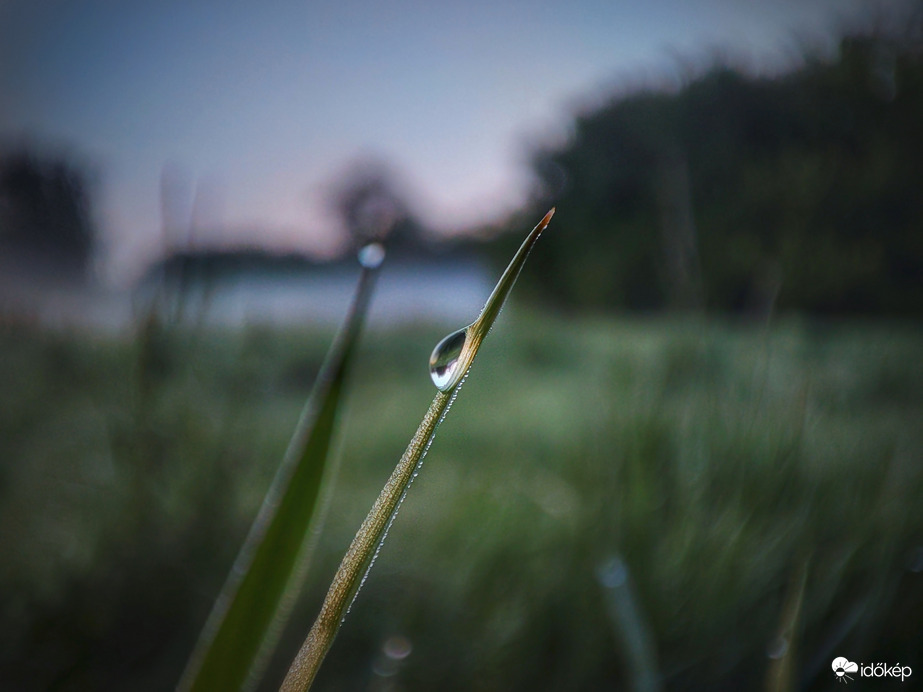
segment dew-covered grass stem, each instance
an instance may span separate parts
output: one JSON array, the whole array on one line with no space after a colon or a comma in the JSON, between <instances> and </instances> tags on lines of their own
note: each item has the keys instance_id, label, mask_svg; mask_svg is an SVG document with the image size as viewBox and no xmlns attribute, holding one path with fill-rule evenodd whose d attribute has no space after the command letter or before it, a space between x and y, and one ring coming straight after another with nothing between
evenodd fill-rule
<instances>
[{"instance_id":1,"label":"dew-covered grass stem","mask_svg":"<svg viewBox=\"0 0 923 692\"><path fill-rule=\"evenodd\" d=\"M437 346L430 361L431 376L438 391L411 441L354 538L333 579L318 616L290 668L281 688L285 692L302 692L310 687L356 595L367 577L389 529L434 437L436 430L457 395L485 337L493 325L533 246L550 221L554 213L552 208L529 234L504 272L477 319L471 325L445 338Z\"/></svg>"}]
</instances>

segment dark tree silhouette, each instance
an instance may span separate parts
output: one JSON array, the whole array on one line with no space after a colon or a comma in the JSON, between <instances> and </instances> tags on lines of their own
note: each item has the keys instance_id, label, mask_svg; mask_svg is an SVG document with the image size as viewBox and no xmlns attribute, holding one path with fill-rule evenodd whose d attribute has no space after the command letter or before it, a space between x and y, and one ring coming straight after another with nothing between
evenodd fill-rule
<instances>
[{"instance_id":1,"label":"dark tree silhouette","mask_svg":"<svg viewBox=\"0 0 923 692\"><path fill-rule=\"evenodd\" d=\"M426 243L424 230L407 205L406 196L392 168L384 163L374 159L362 159L352 164L335 184L332 199L334 209L341 219L353 247L360 247L370 242L386 242L390 252L410 254L420 251Z\"/></svg>"},{"instance_id":2,"label":"dark tree silhouette","mask_svg":"<svg viewBox=\"0 0 923 692\"><path fill-rule=\"evenodd\" d=\"M0 159L0 245L5 253L23 256L34 262L42 262L73 270L84 270L93 247L94 229L92 220L88 174L73 162L59 157L43 156L22 149Z\"/></svg>"},{"instance_id":3,"label":"dark tree silhouette","mask_svg":"<svg viewBox=\"0 0 923 692\"><path fill-rule=\"evenodd\" d=\"M548 236L549 251L534 259L540 268L523 279L523 293L534 292L569 307L600 310L676 308L706 306L710 309L763 313L773 308L823 313L923 315L923 245L920 232L923 215L923 32L910 31L900 35L861 34L844 37L836 57L826 61L806 56L803 66L779 77L757 77L725 65L715 65L680 88L622 94L600 107L578 114L568 143L535 152L536 201L527 216L536 216L556 203L555 233Z\"/></svg>"}]
</instances>

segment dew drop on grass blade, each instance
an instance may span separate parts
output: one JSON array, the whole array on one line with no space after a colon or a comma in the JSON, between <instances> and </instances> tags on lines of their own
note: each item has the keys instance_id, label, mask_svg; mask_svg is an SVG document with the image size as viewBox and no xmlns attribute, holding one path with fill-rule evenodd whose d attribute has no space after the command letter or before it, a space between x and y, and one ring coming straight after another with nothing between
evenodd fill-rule
<instances>
[{"instance_id":1,"label":"dew drop on grass blade","mask_svg":"<svg viewBox=\"0 0 923 692\"><path fill-rule=\"evenodd\" d=\"M280 688L281 692L303 692L310 687L358 591L365 582L410 485L418 472L423 459L431 444L437 428L447 413L467 375L483 340L493 325L532 248L554 214L552 208L529 234L502 275L479 316L473 323L441 340L434 350L429 362L431 378L439 391L408 446L350 545L336 573L317 617Z\"/></svg>"}]
</instances>

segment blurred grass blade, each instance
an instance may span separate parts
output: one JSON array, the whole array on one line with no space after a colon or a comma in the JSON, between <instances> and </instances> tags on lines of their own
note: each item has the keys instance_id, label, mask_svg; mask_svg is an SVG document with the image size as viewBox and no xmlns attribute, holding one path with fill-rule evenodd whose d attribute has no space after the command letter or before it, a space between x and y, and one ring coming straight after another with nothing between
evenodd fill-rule
<instances>
[{"instance_id":1,"label":"blurred grass blade","mask_svg":"<svg viewBox=\"0 0 923 692\"><path fill-rule=\"evenodd\" d=\"M793 572L781 614L777 636L770 645L769 654L771 661L767 671L767 692L790 692L797 688L797 654L798 636L808 575L809 558L801 559Z\"/></svg>"},{"instance_id":2,"label":"blurred grass blade","mask_svg":"<svg viewBox=\"0 0 923 692\"><path fill-rule=\"evenodd\" d=\"M369 304L376 274L382 256L380 246L376 246L373 262L365 261L348 315L322 366L313 390L306 404L283 461L203 630L178 687L180 691L197 692L248 689L255 687L276 643L300 588L321 517L322 503L320 499L323 478L332 476L332 470L325 471L344 383L352 362L356 344Z\"/></svg>"},{"instance_id":3,"label":"blurred grass blade","mask_svg":"<svg viewBox=\"0 0 923 692\"><path fill-rule=\"evenodd\" d=\"M460 347L454 353L448 377L433 377L438 392L401 458L356 534L334 577L319 613L280 688L284 692L303 692L310 687L336 635L348 609L368 575L403 499L420 467L437 429L457 396L483 340L493 325L533 246L550 221L555 210L551 209L527 236L500 279L476 321L467 327L452 334L437 345L436 352L449 340L457 344L456 335L463 335Z\"/></svg>"},{"instance_id":4,"label":"blurred grass blade","mask_svg":"<svg viewBox=\"0 0 923 692\"><path fill-rule=\"evenodd\" d=\"M608 614L629 674L629 689L635 692L659 692L662 688L653 635L634 590L628 566L620 556L615 554L597 569L597 578L603 589Z\"/></svg>"}]
</instances>

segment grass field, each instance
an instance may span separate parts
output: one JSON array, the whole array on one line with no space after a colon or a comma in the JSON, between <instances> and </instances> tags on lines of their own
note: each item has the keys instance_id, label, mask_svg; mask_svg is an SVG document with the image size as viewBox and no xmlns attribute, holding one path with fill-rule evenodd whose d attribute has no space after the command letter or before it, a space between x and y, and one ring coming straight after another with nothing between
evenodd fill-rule
<instances>
[{"instance_id":1,"label":"grass field","mask_svg":"<svg viewBox=\"0 0 923 692\"><path fill-rule=\"evenodd\" d=\"M715 690L763 689L784 663L794 671L792 689L831 689L831 659L907 664L923 675L923 331L916 324L818 323L789 317L772 326L699 320L541 317L511 310L492 334L435 442L375 568L317 679L319 690L576 690L621 689ZM0 333L0 678L14 690L171 690L286 446L332 334L258 329L230 332L184 331L149 325L131 339L41 332L7 326ZM435 393L425 370L429 352L449 326L366 333L342 424L342 465L308 585L264 687L274 690L314 615L338 560Z\"/></svg>"}]
</instances>

